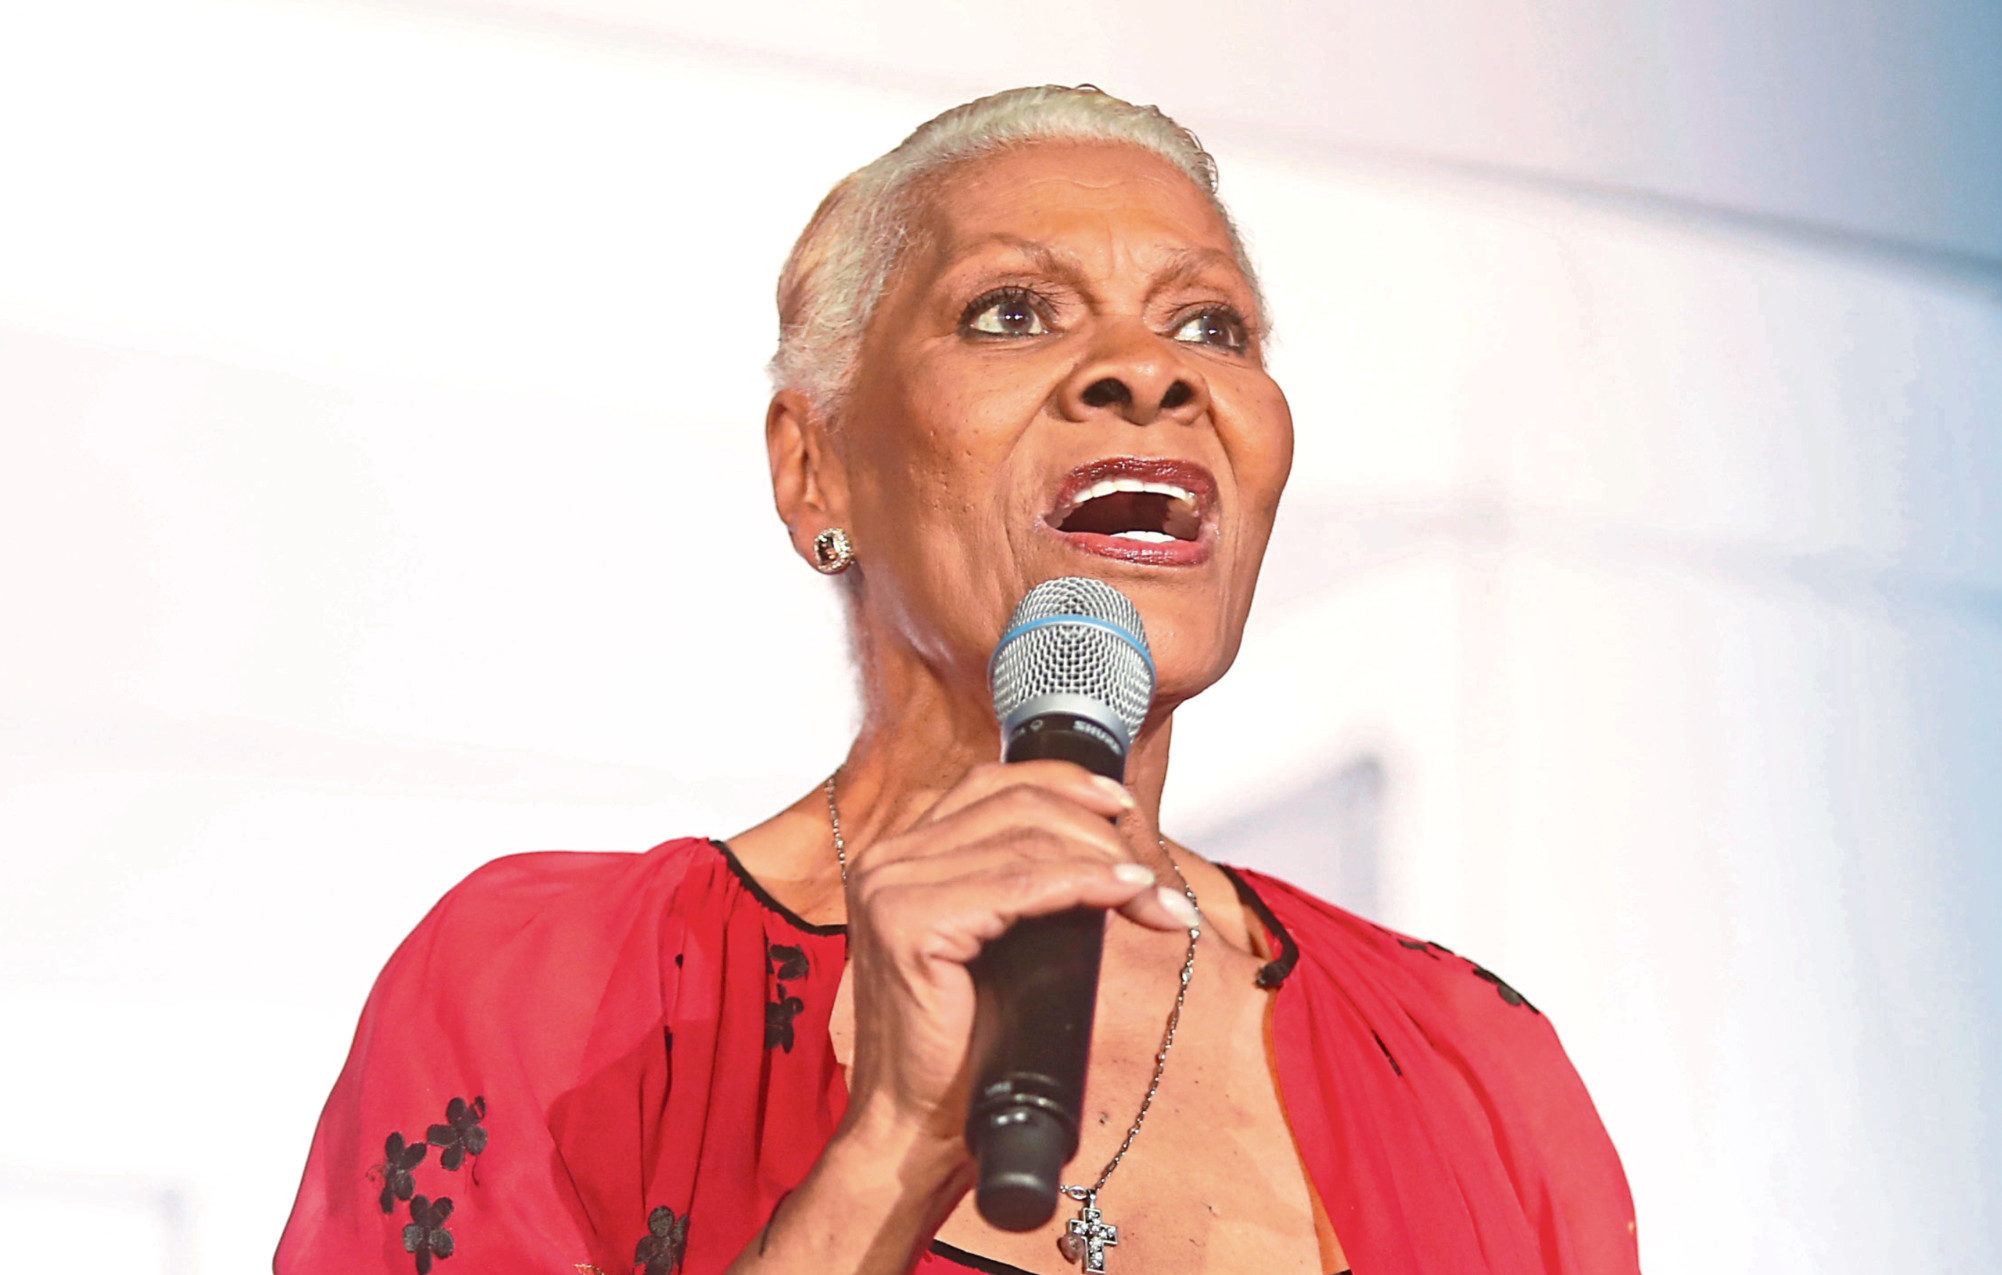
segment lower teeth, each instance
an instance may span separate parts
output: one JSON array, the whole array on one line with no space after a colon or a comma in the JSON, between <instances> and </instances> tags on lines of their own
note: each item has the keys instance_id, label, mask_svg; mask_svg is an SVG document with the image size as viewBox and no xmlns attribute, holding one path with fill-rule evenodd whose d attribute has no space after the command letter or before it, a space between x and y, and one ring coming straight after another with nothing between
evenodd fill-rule
<instances>
[{"instance_id":1,"label":"lower teeth","mask_svg":"<svg viewBox=\"0 0 2002 1275\"><path fill-rule=\"evenodd\" d=\"M1163 532L1142 530L1130 530L1121 532L1113 533L1113 538L1134 540L1146 543L1166 543L1174 541L1175 537Z\"/></svg>"}]
</instances>

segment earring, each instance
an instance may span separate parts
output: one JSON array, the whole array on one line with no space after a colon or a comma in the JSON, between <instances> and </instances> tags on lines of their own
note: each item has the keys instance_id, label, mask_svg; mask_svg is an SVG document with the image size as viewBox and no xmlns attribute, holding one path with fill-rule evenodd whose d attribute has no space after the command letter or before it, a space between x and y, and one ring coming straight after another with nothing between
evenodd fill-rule
<instances>
[{"instance_id":1,"label":"earring","mask_svg":"<svg viewBox=\"0 0 2002 1275\"><path fill-rule=\"evenodd\" d=\"M813 566L823 574L835 575L846 571L855 560L855 552L851 541L844 528L830 527L818 533L812 542Z\"/></svg>"}]
</instances>

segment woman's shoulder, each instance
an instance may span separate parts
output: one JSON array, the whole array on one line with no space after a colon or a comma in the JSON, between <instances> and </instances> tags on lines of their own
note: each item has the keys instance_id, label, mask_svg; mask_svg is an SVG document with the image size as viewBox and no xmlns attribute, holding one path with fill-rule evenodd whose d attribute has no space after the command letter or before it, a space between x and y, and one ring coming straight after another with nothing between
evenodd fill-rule
<instances>
[{"instance_id":1,"label":"woman's shoulder","mask_svg":"<svg viewBox=\"0 0 2002 1275\"><path fill-rule=\"evenodd\" d=\"M559 944L575 954L616 941L625 924L643 918L688 885L702 883L705 862L718 856L712 844L702 838L676 838L644 852L541 851L501 856L475 869L438 899L398 950L397 957L418 946L440 955L456 953L490 961L522 947Z\"/></svg>"},{"instance_id":2,"label":"woman's shoulder","mask_svg":"<svg viewBox=\"0 0 2002 1275\"><path fill-rule=\"evenodd\" d=\"M602 918L605 904L616 901L620 912L673 894L720 855L714 842L697 836L667 840L644 852L539 851L509 855L489 861L458 882L437 902L418 928L451 928L469 939L502 940L535 925L594 916Z\"/></svg>"},{"instance_id":3,"label":"woman's shoulder","mask_svg":"<svg viewBox=\"0 0 2002 1275\"><path fill-rule=\"evenodd\" d=\"M1441 943L1403 933L1335 905L1297 886L1259 872L1233 871L1264 912L1268 931L1276 931L1280 962L1297 985L1297 1003L1310 1019L1361 1021L1394 1072L1408 1072L1420 1056L1445 1064L1464 1084L1506 1108L1571 1110L1581 1124L1597 1129L1597 1116L1551 1021L1529 997L1486 965Z\"/></svg>"},{"instance_id":4,"label":"woman's shoulder","mask_svg":"<svg viewBox=\"0 0 2002 1275\"><path fill-rule=\"evenodd\" d=\"M396 950L377 981L372 1009L436 1019L448 1030L474 1030L480 1023L538 1021L553 1029L604 1001L608 990L628 982L651 998L660 992L659 965L708 916L721 923L740 902L719 848L704 838L676 838L643 853L550 851L509 855L481 866L444 894Z\"/></svg>"},{"instance_id":5,"label":"woman's shoulder","mask_svg":"<svg viewBox=\"0 0 2002 1275\"><path fill-rule=\"evenodd\" d=\"M1412 937L1357 915L1277 878L1240 869L1232 871L1274 935L1294 993L1275 1021L1279 1053L1307 1060L1303 1075L1340 1074L1343 1101L1384 1110L1404 1110L1433 1130L1425 1145L1447 1149L1460 1168L1438 1167L1439 1180L1473 1181L1483 1175L1510 1182L1513 1196L1529 1213L1543 1216L1543 1248L1572 1254L1550 1269L1633 1269L1632 1205L1619 1160L1592 1101L1549 1021L1535 1004L1491 969L1434 941ZM1465 1147L1491 1147L1494 1164L1462 1164ZM1330 1097L1327 1112L1348 1109Z\"/></svg>"},{"instance_id":6,"label":"woman's shoulder","mask_svg":"<svg viewBox=\"0 0 2002 1275\"><path fill-rule=\"evenodd\" d=\"M1541 1011L1523 994L1484 965L1436 941L1415 937L1357 914L1281 878L1246 868L1229 868L1241 894L1272 933L1280 960L1292 964L1302 962L1347 977L1371 970L1440 1005L1481 1020L1496 1016L1506 1022L1515 1010L1540 1019Z\"/></svg>"},{"instance_id":7,"label":"woman's shoulder","mask_svg":"<svg viewBox=\"0 0 2002 1275\"><path fill-rule=\"evenodd\" d=\"M681 951L713 944L722 930L759 924L727 869L724 850L703 838L679 838L642 853L540 852L499 858L475 870L442 896L394 952L369 993L346 1065L327 1104L278 1266L283 1270L377 1270L370 1254L402 1232L403 1201L414 1211L437 1192L441 1209L457 1204L452 1228L468 1239L477 1232L499 1261L510 1243L525 1253L556 1243L590 1249L574 1232L580 1175L600 1160L587 1153L566 1161L579 1088L595 1079L637 1083L667 1056L661 1025L678 1006ZM426 1145L445 1147L456 1138L480 1176L454 1177L462 1153L426 1157Z\"/></svg>"}]
</instances>

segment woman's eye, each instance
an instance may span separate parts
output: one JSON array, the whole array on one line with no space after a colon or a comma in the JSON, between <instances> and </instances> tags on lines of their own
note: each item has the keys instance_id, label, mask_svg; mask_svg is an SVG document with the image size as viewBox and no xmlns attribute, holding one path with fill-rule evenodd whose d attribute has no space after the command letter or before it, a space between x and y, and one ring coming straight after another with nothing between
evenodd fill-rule
<instances>
[{"instance_id":1,"label":"woman's eye","mask_svg":"<svg viewBox=\"0 0 2002 1275\"><path fill-rule=\"evenodd\" d=\"M1226 309L1207 309L1194 314L1182 322L1173 335L1174 339L1191 343L1209 345L1236 351L1244 350L1248 342L1246 326L1237 315Z\"/></svg>"},{"instance_id":2,"label":"woman's eye","mask_svg":"<svg viewBox=\"0 0 2002 1275\"><path fill-rule=\"evenodd\" d=\"M962 320L962 327L969 331L986 335L1005 336L1030 336L1046 334L1047 329L1031 295L1022 290L1010 290L981 297L969 306Z\"/></svg>"}]
</instances>

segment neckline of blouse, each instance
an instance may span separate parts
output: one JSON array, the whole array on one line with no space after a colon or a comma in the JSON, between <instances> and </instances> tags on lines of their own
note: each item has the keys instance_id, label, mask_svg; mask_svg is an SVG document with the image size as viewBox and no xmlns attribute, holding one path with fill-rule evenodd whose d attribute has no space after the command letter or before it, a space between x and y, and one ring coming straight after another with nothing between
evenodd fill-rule
<instances>
[{"instance_id":1,"label":"neckline of blouse","mask_svg":"<svg viewBox=\"0 0 2002 1275\"><path fill-rule=\"evenodd\" d=\"M1258 987L1271 989L1281 986L1297 964L1299 951L1291 934L1238 870L1228 865L1216 864L1232 884L1242 903L1251 909L1268 934L1269 948L1277 948L1277 957L1260 966L1255 978ZM729 870L758 903L797 930L816 937L846 937L846 924L816 925L795 914L767 890L745 867L725 841L711 837L707 841L722 857Z\"/></svg>"}]
</instances>

